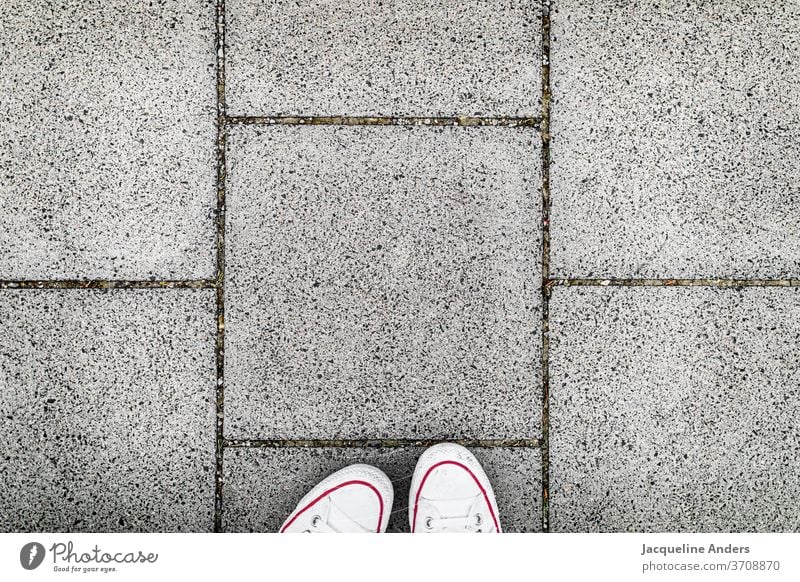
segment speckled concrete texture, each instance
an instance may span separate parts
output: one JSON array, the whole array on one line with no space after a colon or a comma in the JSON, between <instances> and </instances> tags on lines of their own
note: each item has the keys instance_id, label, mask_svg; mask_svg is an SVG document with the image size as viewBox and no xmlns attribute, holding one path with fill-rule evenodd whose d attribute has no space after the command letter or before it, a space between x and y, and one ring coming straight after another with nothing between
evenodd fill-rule
<instances>
[{"instance_id":1,"label":"speckled concrete texture","mask_svg":"<svg viewBox=\"0 0 800 582\"><path fill-rule=\"evenodd\" d=\"M212 277L214 269L215 133L214 6L212 0L163 0L159 2L98 1L5 0L0 11L0 251L0 279L171 279Z\"/></svg>"},{"instance_id":2,"label":"speckled concrete texture","mask_svg":"<svg viewBox=\"0 0 800 582\"><path fill-rule=\"evenodd\" d=\"M229 113L237 115L305 114L310 115L456 115L539 116L541 68L540 4L523 0L399 0L387 3L376 0L315 0L291 1L227 0L227 75L226 94Z\"/></svg>"},{"instance_id":3,"label":"speckled concrete texture","mask_svg":"<svg viewBox=\"0 0 800 582\"><path fill-rule=\"evenodd\" d=\"M662 288L556 288L550 306L550 360L551 382L550 421L551 528L560 531L793 531L800 518L800 429L796 420L800 415L800 288L760 288L732 289Z\"/></svg>"},{"instance_id":4,"label":"speckled concrete texture","mask_svg":"<svg viewBox=\"0 0 800 582\"><path fill-rule=\"evenodd\" d=\"M228 146L225 436L244 438L522 438L539 436L540 378L540 263L538 133L530 128L330 127L298 127L232 128Z\"/></svg>"},{"instance_id":5,"label":"speckled concrete texture","mask_svg":"<svg viewBox=\"0 0 800 582\"><path fill-rule=\"evenodd\" d=\"M385 472L392 480L395 497L388 532L408 532L408 492L415 465L424 448L311 449L296 448L282 449L230 449L226 453L224 528L230 532L276 532L306 492L331 473L353 463L373 464ZM484 468L496 494L501 524L506 532L537 532L541 526L541 469L540 452L534 449L490 448L472 448L473 452Z\"/></svg>"},{"instance_id":6,"label":"speckled concrete texture","mask_svg":"<svg viewBox=\"0 0 800 582\"><path fill-rule=\"evenodd\" d=\"M60 290L0 291L0 416L0 530L11 531L209 531L213 524L214 490L214 298L212 290L116 291Z\"/></svg>"},{"instance_id":7,"label":"speckled concrete texture","mask_svg":"<svg viewBox=\"0 0 800 582\"><path fill-rule=\"evenodd\" d=\"M751 0L626 2L619 0L553 0L551 70L553 101L551 119L552 273L560 277L616 277L797 278L800 274L800 162L796 151L800 136L800 34L800 3L793 0L762 2Z\"/></svg>"},{"instance_id":8,"label":"speckled concrete texture","mask_svg":"<svg viewBox=\"0 0 800 582\"><path fill-rule=\"evenodd\" d=\"M800 0L644 0L391 0L5 0L0 18L0 531L275 531L309 487L349 462L375 463L393 476L397 496L391 531L406 531L407 487L423 442L472 441L498 492L502 520L508 531L785 531L800 528L800 73Z\"/></svg>"}]
</instances>

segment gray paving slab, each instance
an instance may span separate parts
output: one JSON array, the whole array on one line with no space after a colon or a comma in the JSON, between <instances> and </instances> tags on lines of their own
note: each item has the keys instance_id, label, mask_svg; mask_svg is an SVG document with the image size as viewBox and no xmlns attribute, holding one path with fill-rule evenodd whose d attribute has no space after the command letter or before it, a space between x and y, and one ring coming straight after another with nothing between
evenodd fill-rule
<instances>
[{"instance_id":1,"label":"gray paving slab","mask_svg":"<svg viewBox=\"0 0 800 582\"><path fill-rule=\"evenodd\" d=\"M6 0L0 13L0 175L0 279L185 279L211 277L214 271L215 135L214 3L210 0L166 0L156 3L110 0L99 2Z\"/></svg>"},{"instance_id":2,"label":"gray paving slab","mask_svg":"<svg viewBox=\"0 0 800 582\"><path fill-rule=\"evenodd\" d=\"M533 128L331 127L236 127L229 138L227 194L225 436L243 438L519 438L539 436L540 384L540 264L538 134Z\"/></svg>"},{"instance_id":3,"label":"gray paving slab","mask_svg":"<svg viewBox=\"0 0 800 582\"><path fill-rule=\"evenodd\" d=\"M800 395L800 288L660 288L556 288L550 305L550 428L551 524L555 531L795 531L800 521Z\"/></svg>"},{"instance_id":4,"label":"gray paving slab","mask_svg":"<svg viewBox=\"0 0 800 582\"><path fill-rule=\"evenodd\" d=\"M215 420L214 297L212 290L112 291L72 290L0 291L0 379L0 531L209 531L213 525Z\"/></svg>"},{"instance_id":5,"label":"gray paving slab","mask_svg":"<svg viewBox=\"0 0 800 582\"><path fill-rule=\"evenodd\" d=\"M301 1L226 0L226 100L229 113L237 115L456 115L539 116L540 76L540 4L521 0L468 0L456 3L446 0L399 0L385 3L378 0Z\"/></svg>"},{"instance_id":6,"label":"gray paving slab","mask_svg":"<svg viewBox=\"0 0 800 582\"><path fill-rule=\"evenodd\" d=\"M800 162L795 150L800 137L800 36L796 34L800 13L800 2L785 0L767 3L754 0L627 2L617 0L553 0L551 74L553 93L551 134L552 272L557 277L704 277L797 278L800 274Z\"/></svg>"},{"instance_id":7,"label":"gray paving slab","mask_svg":"<svg viewBox=\"0 0 800 582\"><path fill-rule=\"evenodd\" d=\"M275 532L307 492L330 473L353 463L367 463L377 466L389 476L394 486L395 499L389 524L388 532L408 532L408 491L416 462L424 448L313 449L295 448L281 449L230 449L226 451L223 519L225 530L231 532ZM539 449L501 448L482 449L471 449L483 466L496 494L501 524L505 532L537 532L541 526L541 463Z\"/></svg>"}]
</instances>

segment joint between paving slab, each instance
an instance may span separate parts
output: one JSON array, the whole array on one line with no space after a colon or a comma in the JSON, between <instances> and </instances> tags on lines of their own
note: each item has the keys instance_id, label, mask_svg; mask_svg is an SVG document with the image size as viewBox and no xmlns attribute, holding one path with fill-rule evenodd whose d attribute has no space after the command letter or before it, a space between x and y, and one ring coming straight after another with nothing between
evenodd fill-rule
<instances>
[{"instance_id":1,"label":"joint between paving slab","mask_svg":"<svg viewBox=\"0 0 800 582\"><path fill-rule=\"evenodd\" d=\"M224 120L229 125L288 125L311 126L323 125L344 126L444 126L473 127L527 127L538 128L541 122L540 118L526 117L476 117L466 116L432 117L346 116L226 116Z\"/></svg>"},{"instance_id":2,"label":"joint between paving slab","mask_svg":"<svg viewBox=\"0 0 800 582\"><path fill-rule=\"evenodd\" d=\"M10 280L0 281L0 290L39 289L43 290L50 289L212 289L216 288L216 280L164 280L158 281L144 280Z\"/></svg>"},{"instance_id":3,"label":"joint between paving slab","mask_svg":"<svg viewBox=\"0 0 800 582\"><path fill-rule=\"evenodd\" d=\"M550 532L549 513L549 397L549 303L551 289L549 273L550 269L550 232L549 223L551 202L550 197L550 106L551 100L550 77L550 0L542 0L541 10L542 38L541 50L542 58L541 98L542 114L539 128L542 142L541 155L542 195L542 271L541 294L542 307L541 352L542 403L541 422L542 501L542 532Z\"/></svg>"},{"instance_id":4,"label":"joint between paving slab","mask_svg":"<svg viewBox=\"0 0 800 582\"><path fill-rule=\"evenodd\" d=\"M567 279L555 278L548 281L547 286L551 289L557 286L567 287L574 286L593 287L597 286L604 287L707 287L732 288L753 287L800 287L800 279L703 279L699 278L693 279Z\"/></svg>"},{"instance_id":5,"label":"joint between paving slab","mask_svg":"<svg viewBox=\"0 0 800 582\"><path fill-rule=\"evenodd\" d=\"M427 447L441 443L456 443L466 447L485 448L540 448L541 444L540 439L385 439L378 438L374 439L224 439L225 448L396 448Z\"/></svg>"},{"instance_id":6,"label":"joint between paving slab","mask_svg":"<svg viewBox=\"0 0 800 582\"><path fill-rule=\"evenodd\" d=\"M224 394L225 304L224 300L225 266L225 190L226 168L225 45L225 0L216 0L215 47L217 82L216 95L217 109L216 164L217 216L216 249L217 253L216 292L216 388L215 401L216 407L215 422L215 486L213 531L218 532L222 531L223 491L224 419Z\"/></svg>"},{"instance_id":7,"label":"joint between paving slab","mask_svg":"<svg viewBox=\"0 0 800 582\"><path fill-rule=\"evenodd\" d=\"M725 288L750 287L800 287L800 279L626 279L548 278L543 285L548 298L554 287L568 287L572 286L593 287L617 286L622 287L721 287ZM0 280L0 290L35 289L216 289L222 286L222 272L217 272L215 279L177 280L115 280L95 279L73 280Z\"/></svg>"}]
</instances>

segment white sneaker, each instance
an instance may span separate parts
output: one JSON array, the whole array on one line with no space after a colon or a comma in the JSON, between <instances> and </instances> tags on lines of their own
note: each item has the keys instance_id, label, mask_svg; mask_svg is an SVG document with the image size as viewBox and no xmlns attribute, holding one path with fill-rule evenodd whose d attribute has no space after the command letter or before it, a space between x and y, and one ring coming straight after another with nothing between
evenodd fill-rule
<instances>
[{"instance_id":1,"label":"white sneaker","mask_svg":"<svg viewBox=\"0 0 800 582\"><path fill-rule=\"evenodd\" d=\"M501 529L495 497L490 483L478 460L465 447L450 443L443 443L428 448L419 459L412 479L409 497L409 516L411 532L424 533L450 532L455 533L500 533Z\"/></svg>"},{"instance_id":2,"label":"white sneaker","mask_svg":"<svg viewBox=\"0 0 800 582\"><path fill-rule=\"evenodd\" d=\"M393 501L393 488L390 480L382 471L373 466L362 464L353 464L330 475L303 497L296 508L281 527L280 533L384 533L387 527Z\"/></svg>"}]
</instances>

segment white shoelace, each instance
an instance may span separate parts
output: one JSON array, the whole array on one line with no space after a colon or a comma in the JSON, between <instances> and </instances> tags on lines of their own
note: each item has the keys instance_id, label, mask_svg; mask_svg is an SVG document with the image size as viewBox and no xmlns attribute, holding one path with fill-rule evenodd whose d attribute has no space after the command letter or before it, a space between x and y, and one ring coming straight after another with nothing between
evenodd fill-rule
<instances>
[{"instance_id":1,"label":"white shoelace","mask_svg":"<svg viewBox=\"0 0 800 582\"><path fill-rule=\"evenodd\" d=\"M358 531L366 533L375 530L370 530L362 526L348 517L343 511L336 506L330 498L326 498L327 506L319 509L323 509L312 516L310 526L302 533L341 533L342 530L331 524L332 518L340 525L346 525L345 531Z\"/></svg>"},{"instance_id":2,"label":"white shoelace","mask_svg":"<svg viewBox=\"0 0 800 582\"><path fill-rule=\"evenodd\" d=\"M312 522L310 528L306 530L302 533L340 533L340 530L334 528L328 524L326 520L323 520L321 516L317 515L312 517Z\"/></svg>"},{"instance_id":3,"label":"white shoelace","mask_svg":"<svg viewBox=\"0 0 800 582\"><path fill-rule=\"evenodd\" d=\"M466 515L442 515L436 506L436 501L425 499L425 503L436 515L424 514L419 522L418 531L443 532L480 533L494 531L494 525L487 522L483 513L477 509L483 500L482 494L478 494L469 504Z\"/></svg>"}]
</instances>

